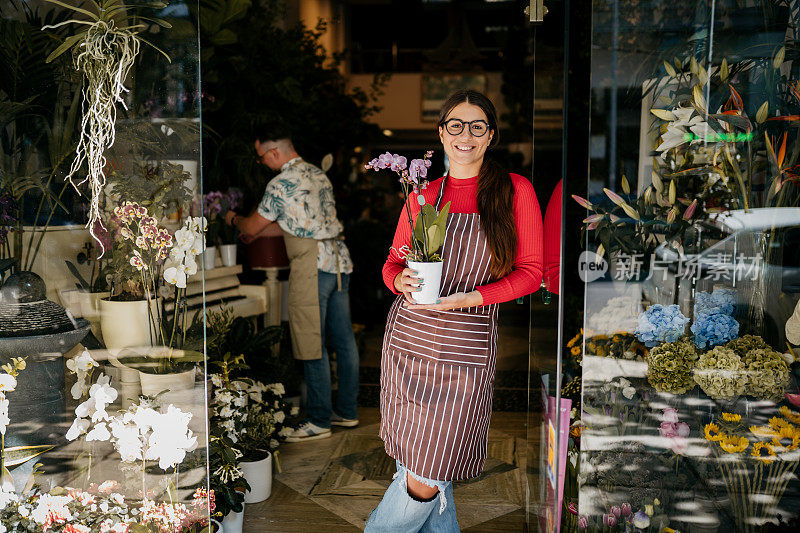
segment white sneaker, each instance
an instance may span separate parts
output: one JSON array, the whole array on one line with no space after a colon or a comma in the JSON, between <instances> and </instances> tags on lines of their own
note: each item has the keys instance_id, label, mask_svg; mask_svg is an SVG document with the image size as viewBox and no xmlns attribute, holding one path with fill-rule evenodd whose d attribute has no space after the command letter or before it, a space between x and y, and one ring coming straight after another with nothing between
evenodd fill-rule
<instances>
[{"instance_id":1,"label":"white sneaker","mask_svg":"<svg viewBox=\"0 0 800 533\"><path fill-rule=\"evenodd\" d=\"M303 423L286 436L285 441L288 442L298 442L322 439L331 437L331 430L327 428L322 428L317 426L309 421Z\"/></svg>"},{"instance_id":2,"label":"white sneaker","mask_svg":"<svg viewBox=\"0 0 800 533\"><path fill-rule=\"evenodd\" d=\"M345 418L340 416L334 412L332 412L331 417L331 425L345 427L356 427L359 423L359 419L351 419Z\"/></svg>"}]
</instances>

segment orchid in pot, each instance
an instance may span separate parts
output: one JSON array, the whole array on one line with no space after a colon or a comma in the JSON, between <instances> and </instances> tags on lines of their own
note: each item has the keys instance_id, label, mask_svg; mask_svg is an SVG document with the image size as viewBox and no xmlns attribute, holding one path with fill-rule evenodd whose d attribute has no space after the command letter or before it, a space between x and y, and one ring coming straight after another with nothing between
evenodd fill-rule
<instances>
[{"instance_id":1,"label":"orchid in pot","mask_svg":"<svg viewBox=\"0 0 800 533\"><path fill-rule=\"evenodd\" d=\"M408 165L406 157L387 152L369 162L365 168L377 171L389 169L400 176L405 206L404 211L407 216L412 235L410 246L404 245L398 253L406 258L407 265L418 272L426 281L421 290L413 295L414 300L421 304L435 303L438 298L443 264L439 251L444 243L448 214L450 206L450 201L438 212L436 206L427 203L420 191L425 189L428 184L426 179L431 162L432 151L428 151L422 159L414 159ZM419 207L419 213L415 223L412 219L412 192Z\"/></svg>"},{"instance_id":2,"label":"orchid in pot","mask_svg":"<svg viewBox=\"0 0 800 533\"><path fill-rule=\"evenodd\" d=\"M208 246L205 257L207 269L212 268L216 252L215 246L219 248L224 266L232 266L236 264L235 228L226 224L221 214L238 207L242 198L242 193L234 188L225 193L221 191L212 191L203 196L203 214L208 221L207 240Z\"/></svg>"},{"instance_id":3,"label":"orchid in pot","mask_svg":"<svg viewBox=\"0 0 800 533\"><path fill-rule=\"evenodd\" d=\"M146 306L147 323L139 329L147 336L138 342L117 342L116 338L106 338L106 328L122 327L124 335L130 335L131 323L119 324L118 318L105 312L101 318L106 345L110 348L130 348L121 363L139 370L144 394L154 394L168 388L192 388L194 381L194 365L203 359L203 353L183 350L186 338L187 292L188 279L198 271L197 258L203 251L206 222L203 217L187 218L173 236L167 229L159 227L154 217L149 216L147 208L134 203L126 202L115 209L114 218L122 244L129 253L129 263L138 277L136 285ZM148 377L153 374L176 374L183 374L180 384L155 382ZM100 304L108 306L108 302L102 300Z\"/></svg>"}]
</instances>

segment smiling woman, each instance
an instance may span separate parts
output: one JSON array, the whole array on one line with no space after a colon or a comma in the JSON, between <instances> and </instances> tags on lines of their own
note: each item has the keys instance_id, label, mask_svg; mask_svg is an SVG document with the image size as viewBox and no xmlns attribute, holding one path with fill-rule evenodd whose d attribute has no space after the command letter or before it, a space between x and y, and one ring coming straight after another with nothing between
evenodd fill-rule
<instances>
[{"instance_id":1,"label":"smiling woman","mask_svg":"<svg viewBox=\"0 0 800 533\"><path fill-rule=\"evenodd\" d=\"M390 254L383 268L384 283L398 295L389 313L381 360L381 434L387 454L396 459L398 474L366 524L366 531L418 531L424 526L436 531L459 532L453 500L452 482L480 476L485 460L496 357L498 304L530 293L538 289L542 276L542 222L534 188L524 177L508 173L484 155L489 148L497 144L499 134L495 109L489 98L475 91L459 91L450 96L439 113L439 137L451 163L449 173L413 195L401 214ZM415 305L411 296L425 280L406 265L406 258L399 255L413 240L408 215L415 219L421 205L433 205L436 209L450 201L445 239L440 252L443 261L440 297L435 305ZM434 502L438 493L438 513Z\"/></svg>"}]
</instances>

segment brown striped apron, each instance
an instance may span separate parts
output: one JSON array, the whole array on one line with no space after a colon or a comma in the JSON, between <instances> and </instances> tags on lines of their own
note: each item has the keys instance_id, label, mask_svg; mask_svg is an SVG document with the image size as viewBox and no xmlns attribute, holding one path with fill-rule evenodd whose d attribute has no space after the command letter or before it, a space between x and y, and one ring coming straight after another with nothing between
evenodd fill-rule
<instances>
[{"instance_id":1,"label":"brown striped apron","mask_svg":"<svg viewBox=\"0 0 800 533\"><path fill-rule=\"evenodd\" d=\"M486 456L496 358L497 328L497 304L444 311L412 310L402 306L405 297L401 294L397 297L389 313L382 349L380 406L381 414L380 435L385 444L386 452L418 476L441 481L452 481L477 477L482 471ZM451 214L448 218L442 253L444 260L440 297L471 290L490 281L491 254L477 214ZM446 185L447 177L442 183L436 203L437 211Z\"/></svg>"}]
</instances>

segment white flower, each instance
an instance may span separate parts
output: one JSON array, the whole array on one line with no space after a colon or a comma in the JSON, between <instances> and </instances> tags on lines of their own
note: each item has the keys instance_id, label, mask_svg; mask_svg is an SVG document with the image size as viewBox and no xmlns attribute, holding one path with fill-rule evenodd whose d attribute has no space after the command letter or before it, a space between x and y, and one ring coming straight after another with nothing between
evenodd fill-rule
<instances>
[{"instance_id":1,"label":"white flower","mask_svg":"<svg viewBox=\"0 0 800 533\"><path fill-rule=\"evenodd\" d=\"M3 372L0 376L0 392L9 392L14 391L17 385L17 381L15 377L11 375Z\"/></svg>"},{"instance_id":2,"label":"white flower","mask_svg":"<svg viewBox=\"0 0 800 533\"><path fill-rule=\"evenodd\" d=\"M77 400L83 397L88 391L89 387L85 380L79 379L70 389L72 397Z\"/></svg>"},{"instance_id":3,"label":"white flower","mask_svg":"<svg viewBox=\"0 0 800 533\"><path fill-rule=\"evenodd\" d=\"M202 233L206 231L207 227L207 221L205 217L193 217L187 222L190 226L192 230L198 233Z\"/></svg>"},{"instance_id":4,"label":"white flower","mask_svg":"<svg viewBox=\"0 0 800 533\"><path fill-rule=\"evenodd\" d=\"M74 358L67 360L66 365L69 370L76 373L81 372L89 372L93 367L97 367L98 363L92 358L90 353L85 349L83 352Z\"/></svg>"},{"instance_id":5,"label":"white flower","mask_svg":"<svg viewBox=\"0 0 800 533\"><path fill-rule=\"evenodd\" d=\"M285 413L282 411L277 411L274 415L275 421L278 423L282 423L285 419Z\"/></svg>"},{"instance_id":6,"label":"white flower","mask_svg":"<svg viewBox=\"0 0 800 533\"><path fill-rule=\"evenodd\" d=\"M624 387L622 391L622 395L627 399L632 399L636 392L636 389L633 387Z\"/></svg>"},{"instance_id":7,"label":"white flower","mask_svg":"<svg viewBox=\"0 0 800 533\"><path fill-rule=\"evenodd\" d=\"M177 230L174 236L175 240L174 249L176 248L184 253L192 247L196 238L195 232L190 229L187 225Z\"/></svg>"},{"instance_id":8,"label":"white flower","mask_svg":"<svg viewBox=\"0 0 800 533\"><path fill-rule=\"evenodd\" d=\"M181 267L171 267L164 270L163 276L166 282L170 284L174 285L179 288L186 288L186 274Z\"/></svg>"},{"instance_id":9,"label":"white flower","mask_svg":"<svg viewBox=\"0 0 800 533\"><path fill-rule=\"evenodd\" d=\"M219 411L219 415L224 418L232 418L235 413L233 409L229 406L225 406Z\"/></svg>"},{"instance_id":10,"label":"white flower","mask_svg":"<svg viewBox=\"0 0 800 533\"><path fill-rule=\"evenodd\" d=\"M10 420L8 412L9 402L6 398L4 394L0 391L0 434L5 435L7 427L10 423Z\"/></svg>"},{"instance_id":11,"label":"white flower","mask_svg":"<svg viewBox=\"0 0 800 533\"><path fill-rule=\"evenodd\" d=\"M76 439L88 430L91 424L88 420L81 418L76 418L73 422L66 435L66 440L72 441Z\"/></svg>"},{"instance_id":12,"label":"white flower","mask_svg":"<svg viewBox=\"0 0 800 533\"><path fill-rule=\"evenodd\" d=\"M27 518L30 514L30 510L28 507L24 506L19 506L18 508L18 512L23 518Z\"/></svg>"},{"instance_id":13,"label":"white flower","mask_svg":"<svg viewBox=\"0 0 800 533\"><path fill-rule=\"evenodd\" d=\"M101 374L95 384L91 386L89 392L90 398L94 399L95 405L95 409L98 411L104 411L107 406L115 401L118 395L117 391L110 384L110 377L103 374Z\"/></svg>"},{"instance_id":14,"label":"white flower","mask_svg":"<svg viewBox=\"0 0 800 533\"><path fill-rule=\"evenodd\" d=\"M292 416L296 416L299 412L299 407L295 406L293 406L290 411L290 415Z\"/></svg>"},{"instance_id":15,"label":"white flower","mask_svg":"<svg viewBox=\"0 0 800 533\"><path fill-rule=\"evenodd\" d=\"M193 257L187 257L185 260L184 271L187 276L191 276L197 273L198 269L197 263Z\"/></svg>"},{"instance_id":16,"label":"white flower","mask_svg":"<svg viewBox=\"0 0 800 533\"><path fill-rule=\"evenodd\" d=\"M89 432L86 437L86 441L108 441L111 437L105 422L100 422L93 427Z\"/></svg>"},{"instance_id":17,"label":"white flower","mask_svg":"<svg viewBox=\"0 0 800 533\"><path fill-rule=\"evenodd\" d=\"M222 378L220 374L211 374L210 377L213 386L216 387L222 387Z\"/></svg>"},{"instance_id":18,"label":"white flower","mask_svg":"<svg viewBox=\"0 0 800 533\"><path fill-rule=\"evenodd\" d=\"M68 521L73 520L73 516L67 506L72 500L69 496L55 496L45 493L39 497L37 507L31 512L31 519L38 524L44 525L46 523L62 523Z\"/></svg>"},{"instance_id":19,"label":"white flower","mask_svg":"<svg viewBox=\"0 0 800 533\"><path fill-rule=\"evenodd\" d=\"M90 398L78 405L75 410L76 417L81 418L87 418L91 416L95 411L95 402L94 398Z\"/></svg>"},{"instance_id":20,"label":"white flower","mask_svg":"<svg viewBox=\"0 0 800 533\"><path fill-rule=\"evenodd\" d=\"M269 390L271 390L277 395L281 396L285 394L285 389L283 384L281 383L274 383L267 386Z\"/></svg>"},{"instance_id":21,"label":"white flower","mask_svg":"<svg viewBox=\"0 0 800 533\"><path fill-rule=\"evenodd\" d=\"M14 504L18 503L19 499L18 495L12 491L5 491L0 488L0 511L6 507L10 504Z\"/></svg>"},{"instance_id":22,"label":"white flower","mask_svg":"<svg viewBox=\"0 0 800 533\"><path fill-rule=\"evenodd\" d=\"M233 399L233 405L237 407L242 407L246 406L247 402L247 396L241 395L240 395Z\"/></svg>"}]
</instances>

